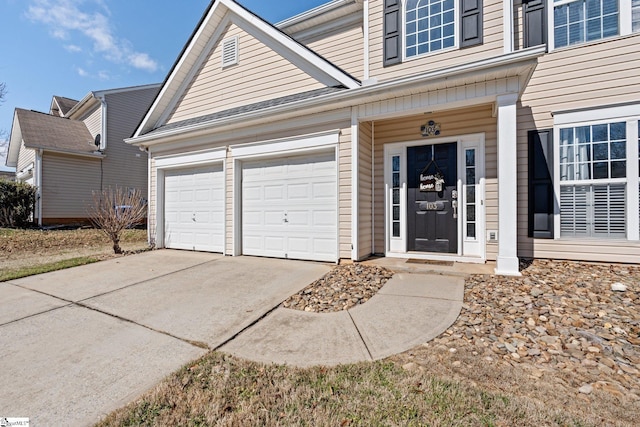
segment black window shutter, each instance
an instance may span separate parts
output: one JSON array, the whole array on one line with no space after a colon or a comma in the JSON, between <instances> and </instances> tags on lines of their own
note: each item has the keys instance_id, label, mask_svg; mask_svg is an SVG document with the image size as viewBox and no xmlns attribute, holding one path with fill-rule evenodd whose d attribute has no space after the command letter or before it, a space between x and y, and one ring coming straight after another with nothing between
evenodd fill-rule
<instances>
[{"instance_id":1,"label":"black window shutter","mask_svg":"<svg viewBox=\"0 0 640 427\"><path fill-rule=\"evenodd\" d=\"M553 239L554 235L554 208L555 204L553 180L553 130L534 130L528 132L528 158L529 186L528 197L529 237Z\"/></svg>"},{"instance_id":2,"label":"black window shutter","mask_svg":"<svg viewBox=\"0 0 640 427\"><path fill-rule=\"evenodd\" d=\"M461 0L461 12L460 45L462 47L467 47L482 44L483 34L483 4L482 0Z\"/></svg>"},{"instance_id":3,"label":"black window shutter","mask_svg":"<svg viewBox=\"0 0 640 427\"><path fill-rule=\"evenodd\" d=\"M546 44L547 36L546 37L547 27L546 23L547 19L546 8L546 0L524 0L524 39L523 43L525 48L542 45Z\"/></svg>"},{"instance_id":4,"label":"black window shutter","mask_svg":"<svg viewBox=\"0 0 640 427\"><path fill-rule=\"evenodd\" d=\"M384 34L383 57L383 66L388 66L402 62L402 49L401 0L384 0L384 11L383 28Z\"/></svg>"}]
</instances>

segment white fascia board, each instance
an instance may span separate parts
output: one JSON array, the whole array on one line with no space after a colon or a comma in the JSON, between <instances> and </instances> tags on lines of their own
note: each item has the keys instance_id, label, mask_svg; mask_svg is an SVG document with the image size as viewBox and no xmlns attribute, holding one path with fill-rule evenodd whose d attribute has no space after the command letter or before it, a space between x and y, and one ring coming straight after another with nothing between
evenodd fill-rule
<instances>
[{"instance_id":1,"label":"white fascia board","mask_svg":"<svg viewBox=\"0 0 640 427\"><path fill-rule=\"evenodd\" d=\"M105 154L97 152L93 153L82 153L74 151L68 150L56 149L52 149L47 147L35 146L30 146L27 148L32 148L46 153L50 153L70 155L77 157L91 158L96 159L102 159L107 157Z\"/></svg>"},{"instance_id":2,"label":"white fascia board","mask_svg":"<svg viewBox=\"0 0 640 427\"><path fill-rule=\"evenodd\" d=\"M321 5L317 7L301 13L292 17L286 19L275 24L276 27L281 28L286 28L303 22L340 8L355 1L353 0L335 0Z\"/></svg>"},{"instance_id":3,"label":"white fascia board","mask_svg":"<svg viewBox=\"0 0 640 427\"><path fill-rule=\"evenodd\" d=\"M300 111L306 108L317 107L322 107L334 109L353 106L362 103L366 97L383 94L389 97L396 97L395 92L450 80L463 75L477 75L484 74L488 69L505 70L516 64L529 62L534 60L545 53L545 46L523 50L510 54L446 69L408 77L382 83L334 93L318 97L242 114L217 120L148 135L138 136L124 141L130 144L144 146L148 146L170 137L238 123L245 125L249 120L282 114L292 111ZM528 76L532 70L527 68Z\"/></svg>"},{"instance_id":4,"label":"white fascia board","mask_svg":"<svg viewBox=\"0 0 640 427\"><path fill-rule=\"evenodd\" d=\"M17 114L17 111L14 110L14 117L12 125L12 130L10 136L9 145L5 162L6 166L11 167L17 167L18 158L20 149L23 141L22 134Z\"/></svg>"},{"instance_id":5,"label":"white fascia board","mask_svg":"<svg viewBox=\"0 0 640 427\"><path fill-rule=\"evenodd\" d=\"M79 112L85 110L85 105L94 98L94 93L90 92L70 110L69 111L69 112L64 116L69 118L70 117Z\"/></svg>"},{"instance_id":6,"label":"white fascia board","mask_svg":"<svg viewBox=\"0 0 640 427\"><path fill-rule=\"evenodd\" d=\"M249 13L243 8L232 1L228 0L221 0L221 3L225 4L231 11L267 36L284 46L296 55L302 60L314 66L344 86L350 89L354 89L361 86L359 82L346 74L333 64L319 56L309 49L305 47L263 20Z\"/></svg>"}]
</instances>

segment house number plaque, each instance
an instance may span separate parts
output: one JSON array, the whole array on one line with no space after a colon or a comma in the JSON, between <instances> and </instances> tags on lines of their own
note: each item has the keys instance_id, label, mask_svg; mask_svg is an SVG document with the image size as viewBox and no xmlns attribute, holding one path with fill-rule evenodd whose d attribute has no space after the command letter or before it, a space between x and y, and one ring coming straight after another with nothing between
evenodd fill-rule
<instances>
[{"instance_id":1,"label":"house number plaque","mask_svg":"<svg viewBox=\"0 0 640 427\"><path fill-rule=\"evenodd\" d=\"M419 202L419 209L422 211L442 211L446 208L444 202L440 201L435 201L437 202Z\"/></svg>"}]
</instances>

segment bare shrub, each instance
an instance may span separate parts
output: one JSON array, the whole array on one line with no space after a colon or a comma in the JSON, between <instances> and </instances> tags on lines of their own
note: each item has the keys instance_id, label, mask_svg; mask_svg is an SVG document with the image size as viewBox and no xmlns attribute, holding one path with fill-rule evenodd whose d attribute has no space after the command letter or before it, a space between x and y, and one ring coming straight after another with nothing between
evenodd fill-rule
<instances>
[{"instance_id":1,"label":"bare shrub","mask_svg":"<svg viewBox=\"0 0 640 427\"><path fill-rule=\"evenodd\" d=\"M107 236L111 239L115 255L124 253L119 244L123 231L127 229L143 223L147 214L147 205L139 190L135 189L125 189L116 186L116 189L109 188L105 190L93 192L93 203L89 208L89 215L93 224Z\"/></svg>"}]
</instances>

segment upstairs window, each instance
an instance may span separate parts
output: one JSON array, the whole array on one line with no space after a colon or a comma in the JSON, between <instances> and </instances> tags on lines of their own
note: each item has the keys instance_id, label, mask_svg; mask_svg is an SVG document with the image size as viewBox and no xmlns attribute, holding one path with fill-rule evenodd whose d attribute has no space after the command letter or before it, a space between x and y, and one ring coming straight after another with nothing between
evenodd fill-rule
<instances>
[{"instance_id":1,"label":"upstairs window","mask_svg":"<svg viewBox=\"0 0 640 427\"><path fill-rule=\"evenodd\" d=\"M554 30L555 48L596 40L617 35L619 34L619 11L618 0L555 0L554 5Z\"/></svg>"},{"instance_id":2,"label":"upstairs window","mask_svg":"<svg viewBox=\"0 0 640 427\"><path fill-rule=\"evenodd\" d=\"M640 32L640 0L632 0L632 31L635 32Z\"/></svg>"},{"instance_id":3,"label":"upstairs window","mask_svg":"<svg viewBox=\"0 0 640 427\"><path fill-rule=\"evenodd\" d=\"M455 0L408 0L406 4L405 24L406 30L406 57L408 58L444 49L455 47Z\"/></svg>"}]
</instances>

